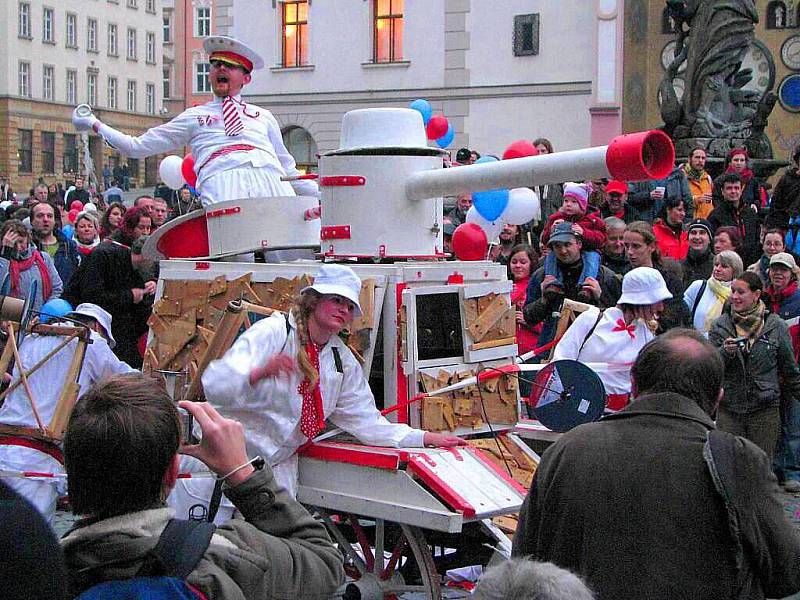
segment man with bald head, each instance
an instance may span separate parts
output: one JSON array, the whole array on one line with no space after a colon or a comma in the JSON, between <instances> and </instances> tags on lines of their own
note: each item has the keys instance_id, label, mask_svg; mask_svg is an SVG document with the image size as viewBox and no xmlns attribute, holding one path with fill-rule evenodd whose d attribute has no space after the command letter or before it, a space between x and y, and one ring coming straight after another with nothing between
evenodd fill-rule
<instances>
[{"instance_id":1,"label":"man with bald head","mask_svg":"<svg viewBox=\"0 0 800 600\"><path fill-rule=\"evenodd\" d=\"M697 331L674 328L642 347L631 371L634 402L618 412L567 432L545 452L522 508L511 554L551 562L580 574L600 599L650 598L782 598L800 591L800 534L789 521L777 495L777 486L766 453L745 439L717 431L713 420L722 392L723 361L716 349Z\"/></svg>"}]
</instances>

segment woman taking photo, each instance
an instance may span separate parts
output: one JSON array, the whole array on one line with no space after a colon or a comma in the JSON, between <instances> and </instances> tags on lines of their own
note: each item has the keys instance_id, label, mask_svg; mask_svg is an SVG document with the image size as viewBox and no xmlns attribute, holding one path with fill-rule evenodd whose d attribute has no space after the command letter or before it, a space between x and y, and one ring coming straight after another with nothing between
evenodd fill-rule
<instances>
[{"instance_id":1,"label":"woman taking photo","mask_svg":"<svg viewBox=\"0 0 800 600\"><path fill-rule=\"evenodd\" d=\"M26 299L35 282L36 286L36 294L31 308L38 311L47 301L60 297L63 291L62 281L49 254L40 252L32 242L30 232L21 221L14 219L5 222L0 229L0 238L2 245L0 252L0 282L8 275L10 284L9 295L16 298Z\"/></svg>"},{"instance_id":2,"label":"woman taking photo","mask_svg":"<svg viewBox=\"0 0 800 600\"><path fill-rule=\"evenodd\" d=\"M121 225L124 216L126 212L125 206L119 202L112 202L106 210L101 221L100 228L100 236L101 240L105 240L107 238L113 233L118 230Z\"/></svg>"},{"instance_id":3,"label":"woman taking photo","mask_svg":"<svg viewBox=\"0 0 800 600\"><path fill-rule=\"evenodd\" d=\"M720 403L716 423L721 430L747 438L761 448L772 462L781 427L780 409L782 383L785 393L795 398L800 394L800 373L794 358L788 327L779 316L769 313L762 299L763 289L761 281L755 273L745 272L733 281L731 288L730 309L717 319L709 334L709 341L719 348L725 364L725 373L723 383L724 395Z\"/></svg>"},{"instance_id":4,"label":"woman taking photo","mask_svg":"<svg viewBox=\"0 0 800 600\"><path fill-rule=\"evenodd\" d=\"M664 202L653 228L662 258L670 258L680 262L685 259L689 248L687 231L684 231L683 222L686 215L683 199L674 197L667 197Z\"/></svg>"},{"instance_id":5,"label":"woman taking photo","mask_svg":"<svg viewBox=\"0 0 800 600\"><path fill-rule=\"evenodd\" d=\"M691 323L694 328L707 336L714 322L722 313L723 306L730 296L732 281L743 273L743 264L741 258L733 251L723 251L715 256L712 274L707 280L696 280L687 289L684 295L684 301L691 315Z\"/></svg>"},{"instance_id":6,"label":"woman taking photo","mask_svg":"<svg viewBox=\"0 0 800 600\"><path fill-rule=\"evenodd\" d=\"M518 354L522 355L536 348L538 333L541 329L541 325L534 327L529 326L525 321L522 311L526 300L526 293L531 274L538 261L534 250L526 244L518 244L511 251L508 267L509 278L513 281L513 287L511 293L511 301L516 309L516 338L518 346Z\"/></svg>"}]
</instances>

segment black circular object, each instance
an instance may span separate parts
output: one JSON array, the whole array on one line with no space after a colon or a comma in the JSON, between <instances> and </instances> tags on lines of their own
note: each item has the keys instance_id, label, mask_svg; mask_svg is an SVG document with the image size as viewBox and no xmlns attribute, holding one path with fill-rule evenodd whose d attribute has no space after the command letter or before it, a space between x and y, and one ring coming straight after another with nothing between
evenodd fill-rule
<instances>
[{"instance_id":1,"label":"black circular object","mask_svg":"<svg viewBox=\"0 0 800 600\"><path fill-rule=\"evenodd\" d=\"M549 364L539 371L532 383L530 403L534 408L534 413L537 419L548 428L557 432L565 432L581 424L596 421L602 416L606 405L606 393L602 382L596 373L582 363L572 360L558 360Z\"/></svg>"}]
</instances>

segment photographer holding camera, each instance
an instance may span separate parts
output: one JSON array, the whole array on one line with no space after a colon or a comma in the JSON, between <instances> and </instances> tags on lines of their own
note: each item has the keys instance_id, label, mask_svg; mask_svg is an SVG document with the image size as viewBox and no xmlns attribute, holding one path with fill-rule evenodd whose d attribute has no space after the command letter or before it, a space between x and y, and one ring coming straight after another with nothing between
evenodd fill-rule
<instances>
[{"instance_id":1,"label":"photographer holding camera","mask_svg":"<svg viewBox=\"0 0 800 600\"><path fill-rule=\"evenodd\" d=\"M714 323L709 333L709 341L719 348L725 364L723 385L724 396L719 406L716 424L719 429L747 438L761 448L772 460L781 428L780 409L782 384L787 397L800 397L800 372L795 361L788 326L779 316L768 312L762 299L763 283L754 272L745 272L731 283L730 306Z\"/></svg>"},{"instance_id":2,"label":"photographer holding camera","mask_svg":"<svg viewBox=\"0 0 800 600\"><path fill-rule=\"evenodd\" d=\"M223 417L208 403L180 402L181 407L190 412L202 431L202 440L198 445L182 446L181 451L203 461L224 482L223 491L244 517L214 528L212 524L177 520L164 501L178 477L181 425L176 407L159 382L140 373L106 378L84 394L72 415L64 438L64 457L74 512L88 516L61 540L70 576L70 592L74 595L91 588L110 588L111 597L122 597L127 585L145 586L152 594L181 585L188 595L209 598L329 598L343 579L342 558L331 542L324 527L276 484L271 470L260 457L248 459L241 423Z\"/></svg>"}]
</instances>

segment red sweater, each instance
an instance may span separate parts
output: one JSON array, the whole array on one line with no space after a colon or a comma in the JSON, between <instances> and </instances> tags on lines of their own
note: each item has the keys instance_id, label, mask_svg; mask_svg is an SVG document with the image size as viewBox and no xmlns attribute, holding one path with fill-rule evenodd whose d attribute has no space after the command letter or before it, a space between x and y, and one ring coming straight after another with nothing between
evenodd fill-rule
<instances>
[{"instance_id":1,"label":"red sweater","mask_svg":"<svg viewBox=\"0 0 800 600\"><path fill-rule=\"evenodd\" d=\"M686 259L689 247L688 242L688 231L682 230L679 235L670 227L665 224L660 220L653 225L653 229L661 255L679 261Z\"/></svg>"},{"instance_id":2,"label":"red sweater","mask_svg":"<svg viewBox=\"0 0 800 600\"><path fill-rule=\"evenodd\" d=\"M516 324L516 337L518 348L518 354L523 354L536 348L539 334L541 331L541 323L533 327L526 324ZM514 282L510 297L512 303L518 311L523 309L525 303L527 288L530 277L525 278Z\"/></svg>"},{"instance_id":3,"label":"red sweater","mask_svg":"<svg viewBox=\"0 0 800 600\"><path fill-rule=\"evenodd\" d=\"M562 220L577 224L583 228L582 243L582 249L585 251L597 251L601 250L605 243L607 238L605 222L600 217L598 211L590 209L585 215L566 215L559 210L548 218L541 235L541 241L543 245L547 245L550 237L553 224L556 220Z\"/></svg>"}]
</instances>

